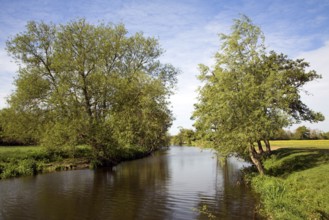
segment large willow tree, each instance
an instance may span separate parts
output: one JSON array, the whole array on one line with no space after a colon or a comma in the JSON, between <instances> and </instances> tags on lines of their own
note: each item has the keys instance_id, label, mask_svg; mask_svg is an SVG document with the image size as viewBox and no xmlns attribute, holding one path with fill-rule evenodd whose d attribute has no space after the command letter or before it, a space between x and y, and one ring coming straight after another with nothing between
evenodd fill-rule
<instances>
[{"instance_id":1,"label":"large willow tree","mask_svg":"<svg viewBox=\"0 0 329 220\"><path fill-rule=\"evenodd\" d=\"M157 40L149 37L144 37L141 33L129 34L123 25L116 25L104 24L92 25L82 19L62 25L47 24L42 22L29 22L24 32L18 34L7 42L7 50L20 66L18 76L15 81L16 89L8 100L10 107L2 111L3 121L2 126L6 133L13 138L37 142L50 146L89 144L103 156L118 147L143 147L151 150L165 144L167 131L172 122L172 116L168 106L168 100L176 80L176 70L170 65L161 63L158 59L162 53Z\"/></svg>"},{"instance_id":2,"label":"large willow tree","mask_svg":"<svg viewBox=\"0 0 329 220\"><path fill-rule=\"evenodd\" d=\"M266 145L267 151L270 152L269 138L278 130L293 123L305 120L312 122L323 120L322 114L310 110L300 99L300 92L304 84L320 77L316 72L305 70L309 65L301 59L293 60L284 55L273 52L267 53L264 44L264 37L259 27L255 26L247 16L235 20L229 35L221 34L222 43L220 51L216 55L216 64L213 69L200 64L201 73L199 77L204 86L199 89L199 101L196 106L193 116L196 120L195 125L197 131L217 149L223 157L234 154L250 158L262 175L264 171L259 155L255 149L255 144L259 148L258 152L262 154L262 140Z\"/></svg>"}]
</instances>

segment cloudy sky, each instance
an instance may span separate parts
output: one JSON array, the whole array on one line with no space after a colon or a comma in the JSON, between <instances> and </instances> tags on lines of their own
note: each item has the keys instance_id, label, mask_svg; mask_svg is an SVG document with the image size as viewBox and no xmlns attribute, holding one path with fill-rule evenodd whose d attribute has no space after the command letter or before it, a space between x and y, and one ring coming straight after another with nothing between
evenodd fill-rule
<instances>
[{"instance_id":1,"label":"cloudy sky","mask_svg":"<svg viewBox=\"0 0 329 220\"><path fill-rule=\"evenodd\" d=\"M291 58L304 58L311 64L311 68L322 74L323 78L306 86L305 89L312 94L308 96L303 95L303 101L315 110L320 111L328 118L323 122L316 124L302 123L311 128L329 131L329 30L329 0L265 0L261 1L255 0L150 0L59 0L0 0L1 9L0 16L0 108L6 107L6 98L14 90L13 81L16 75L17 67L6 53L5 42L12 36L23 31L27 22L31 20L59 23L64 23L79 18L86 18L89 22L97 24L99 22L124 23L130 33L142 31L147 36L153 36L159 39L161 45L165 52L161 59L164 63L170 63L180 69L179 81L176 93L172 98L172 109L176 119L171 129L171 133L175 134L180 126L191 129L193 123L190 118L197 95L196 90L199 84L196 78L198 71L197 67L199 63L213 65L213 56L220 46L218 33L228 33L232 20L244 14L251 18L256 25L260 26L266 37L266 44L269 49L285 53Z\"/></svg>"}]
</instances>

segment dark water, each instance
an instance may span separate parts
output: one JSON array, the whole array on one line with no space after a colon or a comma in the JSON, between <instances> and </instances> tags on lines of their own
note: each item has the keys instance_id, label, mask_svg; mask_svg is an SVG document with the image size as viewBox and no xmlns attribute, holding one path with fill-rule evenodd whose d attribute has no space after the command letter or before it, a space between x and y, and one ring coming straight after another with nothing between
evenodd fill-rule
<instances>
[{"instance_id":1,"label":"dark water","mask_svg":"<svg viewBox=\"0 0 329 220\"><path fill-rule=\"evenodd\" d=\"M221 167L212 151L188 147L172 147L168 150L163 150L147 158L123 163L112 169L84 170L70 171L5 180L0 181L0 219L79 219L116 219L120 220L141 219L159 220L164 219L208 219L208 216L197 211L206 204L207 210L218 219L254 219L254 212L256 200L252 193L242 185L237 184L239 177L239 169L245 164L233 158L229 159L227 166Z\"/></svg>"}]
</instances>

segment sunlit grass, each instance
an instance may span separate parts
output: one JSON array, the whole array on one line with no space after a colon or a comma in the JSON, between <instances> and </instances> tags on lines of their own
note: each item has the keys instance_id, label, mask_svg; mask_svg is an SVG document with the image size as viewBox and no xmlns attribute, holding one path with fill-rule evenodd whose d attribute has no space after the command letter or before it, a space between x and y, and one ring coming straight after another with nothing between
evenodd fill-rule
<instances>
[{"instance_id":1,"label":"sunlit grass","mask_svg":"<svg viewBox=\"0 0 329 220\"><path fill-rule=\"evenodd\" d=\"M43 147L37 146L0 146L0 153L10 152L15 151L28 151L35 150L39 150Z\"/></svg>"},{"instance_id":2,"label":"sunlit grass","mask_svg":"<svg viewBox=\"0 0 329 220\"><path fill-rule=\"evenodd\" d=\"M296 148L316 148L329 149L329 140L286 140L282 141L280 140L278 141L272 141L270 142L272 147L275 148L282 148L286 147L291 148L291 147Z\"/></svg>"},{"instance_id":3,"label":"sunlit grass","mask_svg":"<svg viewBox=\"0 0 329 220\"><path fill-rule=\"evenodd\" d=\"M329 193L329 140L308 140L294 141L273 141L271 146L275 146L279 149L274 150L270 158L264 160L264 166L268 176L257 176L252 179L252 185L256 192L260 194L262 205L261 212L271 219L329 219L329 201L328 197Z\"/></svg>"},{"instance_id":4,"label":"sunlit grass","mask_svg":"<svg viewBox=\"0 0 329 220\"><path fill-rule=\"evenodd\" d=\"M285 178L282 178L270 176L263 176L265 177L258 176L252 180L253 188L261 195L262 207L261 211L271 219L329 219L329 201L327 196L329 195L328 175L329 171L329 164L323 164L306 170L295 172Z\"/></svg>"},{"instance_id":5,"label":"sunlit grass","mask_svg":"<svg viewBox=\"0 0 329 220\"><path fill-rule=\"evenodd\" d=\"M1 154L17 152L21 152L21 153L25 152L25 153L27 152L38 151L42 150L42 147L38 146L0 146L0 157L1 155Z\"/></svg>"}]
</instances>

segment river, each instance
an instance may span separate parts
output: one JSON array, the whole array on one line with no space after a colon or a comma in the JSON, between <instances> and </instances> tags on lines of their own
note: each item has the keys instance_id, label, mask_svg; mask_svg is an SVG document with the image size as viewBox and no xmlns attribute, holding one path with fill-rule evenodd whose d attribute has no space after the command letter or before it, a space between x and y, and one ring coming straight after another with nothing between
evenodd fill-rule
<instances>
[{"instance_id":1,"label":"river","mask_svg":"<svg viewBox=\"0 0 329 220\"><path fill-rule=\"evenodd\" d=\"M28 177L0 180L0 219L11 220L40 219L55 220L75 219L79 220L86 219L99 219L124 220L141 219L145 220L180 219L186 220L199 219L209 219L212 215L219 219L255 219L254 212L256 204L255 196L243 184L239 184L240 169L248 164L231 157L225 167L221 166L213 151L192 147L172 147L168 149L159 151L147 158L121 163L117 167L91 170L81 170L58 172ZM202 207L205 207L205 213L201 213Z\"/></svg>"}]
</instances>

